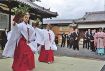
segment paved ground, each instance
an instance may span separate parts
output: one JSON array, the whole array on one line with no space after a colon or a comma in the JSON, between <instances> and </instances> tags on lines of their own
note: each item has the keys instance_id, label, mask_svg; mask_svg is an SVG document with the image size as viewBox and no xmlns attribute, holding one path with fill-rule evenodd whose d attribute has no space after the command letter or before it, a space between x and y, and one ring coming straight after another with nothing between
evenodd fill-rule
<instances>
[{"instance_id":1,"label":"paved ground","mask_svg":"<svg viewBox=\"0 0 105 71\"><path fill-rule=\"evenodd\" d=\"M38 55L37 54L36 61L36 66L37 64L36 69L35 71L43 71L41 70L46 71L98 71L102 70L100 71L105 71L105 65L104 67L105 63L105 60L104 62L105 58L105 54L104 56L97 55L96 53L92 52L89 50L85 48L84 50L80 44L80 49L79 51L67 48L66 47L62 48L58 46L58 50L56 51L55 52L55 57L56 55L55 60L55 62L53 64L49 64L49 65L45 63L39 63L37 59ZM6 58L8 59L0 59L0 71L13 71L9 68L11 68L12 60L11 58ZM0 58L1 56L2 51L0 49Z\"/></svg>"},{"instance_id":2,"label":"paved ground","mask_svg":"<svg viewBox=\"0 0 105 71\"><path fill-rule=\"evenodd\" d=\"M78 58L68 57L64 56L60 57L56 56L55 58L55 62L52 64L42 63L38 62L37 57L38 59L38 55L36 55L36 69L33 71L100 71L103 66L105 63L105 61L97 60L84 59ZM6 59L0 59L0 71L13 71L11 70L12 58L8 58Z\"/></svg>"}]
</instances>

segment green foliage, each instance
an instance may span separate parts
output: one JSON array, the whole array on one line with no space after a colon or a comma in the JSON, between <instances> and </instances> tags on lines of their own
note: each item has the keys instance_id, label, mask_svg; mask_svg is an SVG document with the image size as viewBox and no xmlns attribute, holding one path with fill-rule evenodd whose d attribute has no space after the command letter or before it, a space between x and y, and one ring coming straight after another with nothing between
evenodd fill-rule
<instances>
[{"instance_id":1,"label":"green foliage","mask_svg":"<svg viewBox=\"0 0 105 71\"><path fill-rule=\"evenodd\" d=\"M40 0L35 0L40 2L42 1Z\"/></svg>"},{"instance_id":2,"label":"green foliage","mask_svg":"<svg viewBox=\"0 0 105 71\"><path fill-rule=\"evenodd\" d=\"M24 15L25 14L27 13L25 12L29 12L29 8L31 8L29 6L20 4L20 5L17 6L19 7L15 7L11 10L15 13L15 15L20 13Z\"/></svg>"},{"instance_id":3,"label":"green foliage","mask_svg":"<svg viewBox=\"0 0 105 71\"><path fill-rule=\"evenodd\" d=\"M40 19L38 18L35 20L38 22L40 22Z\"/></svg>"},{"instance_id":4,"label":"green foliage","mask_svg":"<svg viewBox=\"0 0 105 71\"><path fill-rule=\"evenodd\" d=\"M41 22L39 18L38 18L33 21L36 23L40 23Z\"/></svg>"}]
</instances>

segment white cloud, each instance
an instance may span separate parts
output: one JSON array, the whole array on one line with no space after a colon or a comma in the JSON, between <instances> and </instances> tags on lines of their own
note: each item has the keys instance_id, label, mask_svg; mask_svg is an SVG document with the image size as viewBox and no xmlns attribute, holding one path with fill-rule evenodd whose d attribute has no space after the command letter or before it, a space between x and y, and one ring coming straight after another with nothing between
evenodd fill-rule
<instances>
[{"instance_id":1,"label":"white cloud","mask_svg":"<svg viewBox=\"0 0 105 71\"><path fill-rule=\"evenodd\" d=\"M43 2L34 2L37 4L46 8L50 8L51 11L57 11L59 15L57 18L60 19L70 19L82 17L85 13L86 12L95 11L99 11L104 10L104 0L40 0Z\"/></svg>"}]
</instances>

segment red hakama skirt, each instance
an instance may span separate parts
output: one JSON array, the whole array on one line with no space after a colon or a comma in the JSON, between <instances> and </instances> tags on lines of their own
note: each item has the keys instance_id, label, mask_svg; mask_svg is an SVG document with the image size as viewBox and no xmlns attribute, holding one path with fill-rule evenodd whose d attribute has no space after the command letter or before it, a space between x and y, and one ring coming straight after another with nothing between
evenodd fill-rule
<instances>
[{"instance_id":1,"label":"red hakama skirt","mask_svg":"<svg viewBox=\"0 0 105 71\"><path fill-rule=\"evenodd\" d=\"M34 55L34 54L29 46L28 46L26 41L24 37L21 37L19 41L18 45L15 50L14 54L14 58L13 65L12 64L13 71L24 71L31 70L35 68Z\"/></svg>"},{"instance_id":2,"label":"red hakama skirt","mask_svg":"<svg viewBox=\"0 0 105 71\"><path fill-rule=\"evenodd\" d=\"M42 46L38 60L41 62L48 62L46 63L51 62L51 64L54 60L54 54L53 50L45 50L45 48L46 47Z\"/></svg>"}]
</instances>

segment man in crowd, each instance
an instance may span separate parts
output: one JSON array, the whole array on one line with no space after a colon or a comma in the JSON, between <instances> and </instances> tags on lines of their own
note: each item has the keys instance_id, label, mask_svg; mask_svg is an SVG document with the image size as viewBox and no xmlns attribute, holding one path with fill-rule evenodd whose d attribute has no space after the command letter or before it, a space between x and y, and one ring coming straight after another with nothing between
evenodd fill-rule
<instances>
[{"instance_id":1,"label":"man in crowd","mask_svg":"<svg viewBox=\"0 0 105 71\"><path fill-rule=\"evenodd\" d=\"M89 28L86 34L86 38L87 42L86 46L89 50L90 48L90 42L91 30Z\"/></svg>"},{"instance_id":2,"label":"man in crowd","mask_svg":"<svg viewBox=\"0 0 105 71\"><path fill-rule=\"evenodd\" d=\"M66 37L66 35L63 31L62 36L62 40L61 47L65 47Z\"/></svg>"}]
</instances>

